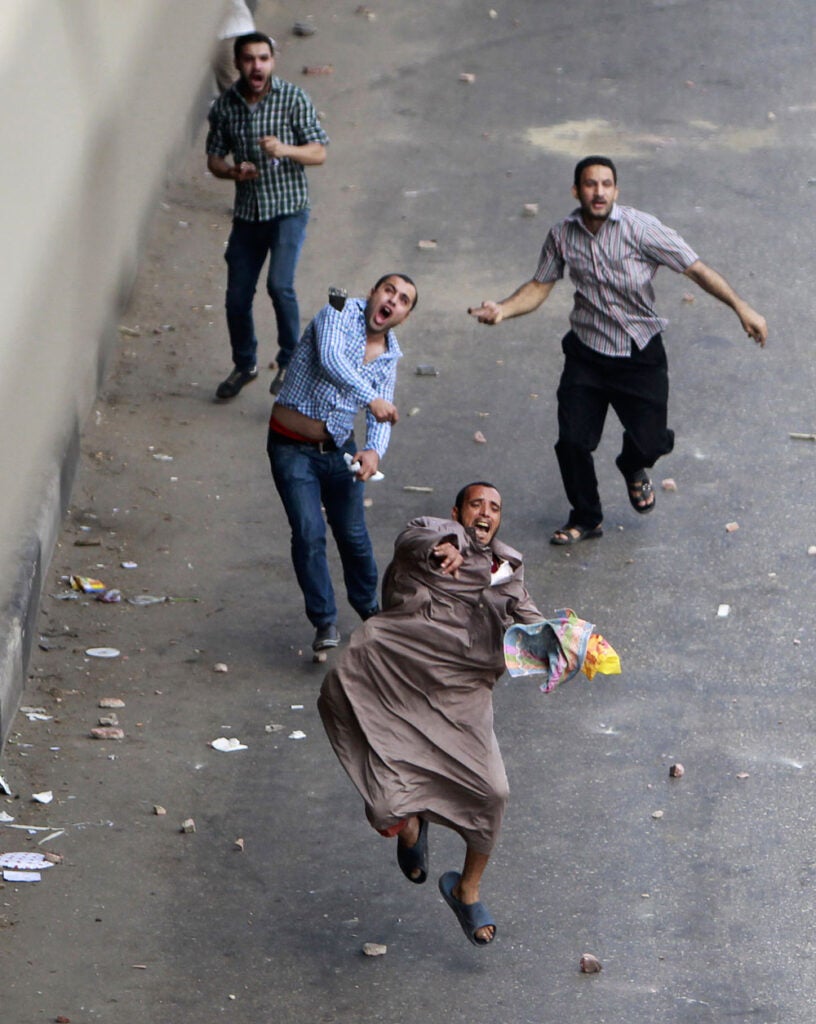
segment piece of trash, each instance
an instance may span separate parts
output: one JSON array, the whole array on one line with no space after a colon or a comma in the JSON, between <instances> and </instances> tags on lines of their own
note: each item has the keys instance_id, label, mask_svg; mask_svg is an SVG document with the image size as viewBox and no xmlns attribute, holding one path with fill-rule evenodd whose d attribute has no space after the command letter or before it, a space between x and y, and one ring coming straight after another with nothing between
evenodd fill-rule
<instances>
[{"instance_id":1,"label":"piece of trash","mask_svg":"<svg viewBox=\"0 0 816 1024\"><path fill-rule=\"evenodd\" d=\"M362 947L363 954L369 957L383 956L387 954L387 946L383 944L371 942L365 942Z\"/></svg>"},{"instance_id":2,"label":"piece of trash","mask_svg":"<svg viewBox=\"0 0 816 1024\"><path fill-rule=\"evenodd\" d=\"M307 22L298 21L294 23L292 30L293 34L300 37L307 37L315 34L316 30L315 26Z\"/></svg>"},{"instance_id":3,"label":"piece of trash","mask_svg":"<svg viewBox=\"0 0 816 1024\"><path fill-rule=\"evenodd\" d=\"M16 870L4 869L2 873L3 880L11 882L37 882L41 881L41 874L38 872L20 871Z\"/></svg>"},{"instance_id":4,"label":"piece of trash","mask_svg":"<svg viewBox=\"0 0 816 1024\"><path fill-rule=\"evenodd\" d=\"M306 738L306 733L301 730L295 730L289 734L288 739L293 740L301 740Z\"/></svg>"},{"instance_id":5,"label":"piece of trash","mask_svg":"<svg viewBox=\"0 0 816 1024\"><path fill-rule=\"evenodd\" d=\"M294 704L290 705L290 710L304 710L304 705L302 704Z\"/></svg>"},{"instance_id":6,"label":"piece of trash","mask_svg":"<svg viewBox=\"0 0 816 1024\"><path fill-rule=\"evenodd\" d=\"M117 649L112 647L96 647L92 648L86 649L85 654L91 657L97 658L108 659L119 657L121 652Z\"/></svg>"},{"instance_id":7,"label":"piece of trash","mask_svg":"<svg viewBox=\"0 0 816 1024\"><path fill-rule=\"evenodd\" d=\"M285 728L283 724L275 723L270 723L265 726L265 732L269 733L273 733L281 731Z\"/></svg>"},{"instance_id":8,"label":"piece of trash","mask_svg":"<svg viewBox=\"0 0 816 1024\"><path fill-rule=\"evenodd\" d=\"M161 805L153 805L153 814L157 816L165 816L167 813L166 809Z\"/></svg>"},{"instance_id":9,"label":"piece of trash","mask_svg":"<svg viewBox=\"0 0 816 1024\"><path fill-rule=\"evenodd\" d=\"M232 848L240 852L244 852L245 848L245 841L241 836L234 841Z\"/></svg>"},{"instance_id":10,"label":"piece of trash","mask_svg":"<svg viewBox=\"0 0 816 1024\"><path fill-rule=\"evenodd\" d=\"M407 492L422 493L433 493L434 488L429 486L415 485L404 485L402 489Z\"/></svg>"},{"instance_id":11,"label":"piece of trash","mask_svg":"<svg viewBox=\"0 0 816 1024\"><path fill-rule=\"evenodd\" d=\"M99 699L98 704L98 708L109 709L125 708L125 702L119 698L104 697Z\"/></svg>"},{"instance_id":12,"label":"piece of trash","mask_svg":"<svg viewBox=\"0 0 816 1024\"><path fill-rule=\"evenodd\" d=\"M733 521L726 523L725 528L726 532L730 533L735 532L739 529L739 524Z\"/></svg>"},{"instance_id":13,"label":"piece of trash","mask_svg":"<svg viewBox=\"0 0 816 1024\"><path fill-rule=\"evenodd\" d=\"M38 871L50 868L55 865L48 857L40 853L24 851L26 852L9 852L0 854L0 867L26 871Z\"/></svg>"},{"instance_id":14,"label":"piece of trash","mask_svg":"<svg viewBox=\"0 0 816 1024\"><path fill-rule=\"evenodd\" d=\"M122 599L122 594L120 590L114 588L95 595L96 600L103 603L120 603Z\"/></svg>"},{"instance_id":15,"label":"piece of trash","mask_svg":"<svg viewBox=\"0 0 816 1024\"><path fill-rule=\"evenodd\" d=\"M807 554L810 556L816 556L816 545L812 545L808 547Z\"/></svg>"},{"instance_id":16,"label":"piece of trash","mask_svg":"<svg viewBox=\"0 0 816 1024\"><path fill-rule=\"evenodd\" d=\"M791 432L788 437L792 439L801 440L816 441L816 433L805 433Z\"/></svg>"},{"instance_id":17,"label":"piece of trash","mask_svg":"<svg viewBox=\"0 0 816 1024\"><path fill-rule=\"evenodd\" d=\"M193 818L188 818L183 821L180 827L180 832L187 834L196 832L196 826Z\"/></svg>"},{"instance_id":18,"label":"piece of trash","mask_svg":"<svg viewBox=\"0 0 816 1024\"><path fill-rule=\"evenodd\" d=\"M373 507L373 498L366 496L363 501L363 506L367 509Z\"/></svg>"},{"instance_id":19,"label":"piece of trash","mask_svg":"<svg viewBox=\"0 0 816 1024\"><path fill-rule=\"evenodd\" d=\"M490 9L488 13L488 15L490 19L494 20L499 17L498 16L498 12L494 9Z\"/></svg>"},{"instance_id":20,"label":"piece of trash","mask_svg":"<svg viewBox=\"0 0 816 1024\"><path fill-rule=\"evenodd\" d=\"M481 431L476 431L473 437L474 441L481 444L486 444L487 440L485 436Z\"/></svg>"},{"instance_id":21,"label":"piece of trash","mask_svg":"<svg viewBox=\"0 0 816 1024\"><path fill-rule=\"evenodd\" d=\"M436 249L438 242L434 239L422 239L417 242L417 248L421 250L429 250Z\"/></svg>"},{"instance_id":22,"label":"piece of trash","mask_svg":"<svg viewBox=\"0 0 816 1024\"><path fill-rule=\"evenodd\" d=\"M663 490L667 491L676 492L677 490L677 486L676 481L672 478L665 478L661 484Z\"/></svg>"},{"instance_id":23,"label":"piece of trash","mask_svg":"<svg viewBox=\"0 0 816 1024\"><path fill-rule=\"evenodd\" d=\"M43 791L38 793L33 793L31 796L32 801L43 804L50 804L53 800L53 791Z\"/></svg>"},{"instance_id":24,"label":"piece of trash","mask_svg":"<svg viewBox=\"0 0 816 1024\"><path fill-rule=\"evenodd\" d=\"M534 217L538 215L539 209L539 203L527 203L523 205L522 211L522 215L526 217Z\"/></svg>"},{"instance_id":25,"label":"piece of trash","mask_svg":"<svg viewBox=\"0 0 816 1024\"><path fill-rule=\"evenodd\" d=\"M5 823L12 822L16 819L7 813L8 812L4 811L0 811L0 823Z\"/></svg>"},{"instance_id":26,"label":"piece of trash","mask_svg":"<svg viewBox=\"0 0 816 1024\"><path fill-rule=\"evenodd\" d=\"M355 477L359 475L361 468L359 461L356 461L357 457L348 453L344 453L344 460L349 470ZM371 481L380 481L384 478L384 474L378 470L368 479Z\"/></svg>"},{"instance_id":27,"label":"piece of trash","mask_svg":"<svg viewBox=\"0 0 816 1024\"><path fill-rule=\"evenodd\" d=\"M48 852L42 854L45 861L46 861L50 864L62 864L64 859L62 855ZM40 841L40 843L44 843L65 833L63 829Z\"/></svg>"},{"instance_id":28,"label":"piece of trash","mask_svg":"<svg viewBox=\"0 0 816 1024\"><path fill-rule=\"evenodd\" d=\"M343 311L348 294L346 289L335 286L330 286L328 290L328 301L331 306L338 311Z\"/></svg>"},{"instance_id":29,"label":"piece of trash","mask_svg":"<svg viewBox=\"0 0 816 1024\"><path fill-rule=\"evenodd\" d=\"M583 973L590 974L599 973L602 969L602 964L595 956L589 953L585 953L581 958L579 964L580 971Z\"/></svg>"},{"instance_id":30,"label":"piece of trash","mask_svg":"<svg viewBox=\"0 0 816 1024\"><path fill-rule=\"evenodd\" d=\"M170 462L174 461L174 457L171 455L163 453L153 453L152 458L157 461L164 462Z\"/></svg>"},{"instance_id":31,"label":"piece of trash","mask_svg":"<svg viewBox=\"0 0 816 1024\"><path fill-rule=\"evenodd\" d=\"M132 598L128 598L128 603L137 606L146 606L168 602L169 598L165 596L157 596L145 594L140 595L136 595Z\"/></svg>"},{"instance_id":32,"label":"piece of trash","mask_svg":"<svg viewBox=\"0 0 816 1024\"><path fill-rule=\"evenodd\" d=\"M682 778L685 772L684 766L680 763L675 763L670 766L669 771L669 776L673 778Z\"/></svg>"},{"instance_id":33,"label":"piece of trash","mask_svg":"<svg viewBox=\"0 0 816 1024\"><path fill-rule=\"evenodd\" d=\"M475 82L476 77L475 73L463 72L459 74L459 81L469 84Z\"/></svg>"},{"instance_id":34,"label":"piece of trash","mask_svg":"<svg viewBox=\"0 0 816 1024\"><path fill-rule=\"evenodd\" d=\"M28 720L32 722L41 721L49 721L53 719L53 716L47 714L40 710L28 710L20 709L25 715Z\"/></svg>"},{"instance_id":35,"label":"piece of trash","mask_svg":"<svg viewBox=\"0 0 816 1024\"><path fill-rule=\"evenodd\" d=\"M121 561L121 568L130 570L138 568L138 563L134 561Z\"/></svg>"},{"instance_id":36,"label":"piece of trash","mask_svg":"<svg viewBox=\"0 0 816 1024\"><path fill-rule=\"evenodd\" d=\"M322 75L331 75L334 71L334 66L330 64L321 65L303 66L302 73L305 75L317 76Z\"/></svg>"},{"instance_id":37,"label":"piece of trash","mask_svg":"<svg viewBox=\"0 0 816 1024\"><path fill-rule=\"evenodd\" d=\"M415 406L410 409L407 415L410 417L417 415L421 411L420 407Z\"/></svg>"},{"instance_id":38,"label":"piece of trash","mask_svg":"<svg viewBox=\"0 0 816 1024\"><path fill-rule=\"evenodd\" d=\"M657 810L651 813L651 817L656 820L659 820L663 818L664 814L663 810Z\"/></svg>"},{"instance_id":39,"label":"piece of trash","mask_svg":"<svg viewBox=\"0 0 816 1024\"><path fill-rule=\"evenodd\" d=\"M0 791L10 796L13 795L11 790L2 775L0 775Z\"/></svg>"},{"instance_id":40,"label":"piece of trash","mask_svg":"<svg viewBox=\"0 0 816 1024\"><path fill-rule=\"evenodd\" d=\"M228 673L228 667L226 663L219 662L214 664L213 668L213 672L218 673Z\"/></svg>"},{"instance_id":41,"label":"piece of trash","mask_svg":"<svg viewBox=\"0 0 816 1024\"><path fill-rule=\"evenodd\" d=\"M124 325L119 325L118 329L119 333L125 336L130 337L137 337L141 336L141 332L139 328L131 328Z\"/></svg>"},{"instance_id":42,"label":"piece of trash","mask_svg":"<svg viewBox=\"0 0 816 1024\"><path fill-rule=\"evenodd\" d=\"M312 659L313 663L325 663L327 660L327 653L324 651L314 652Z\"/></svg>"},{"instance_id":43,"label":"piece of trash","mask_svg":"<svg viewBox=\"0 0 816 1024\"><path fill-rule=\"evenodd\" d=\"M416 367L415 375L420 376L439 376L439 371L435 366L428 364L421 364Z\"/></svg>"},{"instance_id":44,"label":"piece of trash","mask_svg":"<svg viewBox=\"0 0 816 1024\"><path fill-rule=\"evenodd\" d=\"M114 713L98 717L98 726L118 726L119 724L118 716Z\"/></svg>"},{"instance_id":45,"label":"piece of trash","mask_svg":"<svg viewBox=\"0 0 816 1024\"><path fill-rule=\"evenodd\" d=\"M736 778L740 780L744 780L749 778L750 777L749 773L745 772L738 772L740 773L736 773Z\"/></svg>"},{"instance_id":46,"label":"piece of trash","mask_svg":"<svg viewBox=\"0 0 816 1024\"><path fill-rule=\"evenodd\" d=\"M98 726L90 729L90 737L99 740L112 740L119 741L125 738L124 730L120 728L112 726Z\"/></svg>"},{"instance_id":47,"label":"piece of trash","mask_svg":"<svg viewBox=\"0 0 816 1024\"><path fill-rule=\"evenodd\" d=\"M236 737L220 737L210 743L213 749L222 752L229 752L249 749Z\"/></svg>"},{"instance_id":48,"label":"piece of trash","mask_svg":"<svg viewBox=\"0 0 816 1024\"><path fill-rule=\"evenodd\" d=\"M105 584L99 580L87 577L75 575L71 575L68 579L73 590L85 593L103 593L107 588Z\"/></svg>"},{"instance_id":49,"label":"piece of trash","mask_svg":"<svg viewBox=\"0 0 816 1024\"><path fill-rule=\"evenodd\" d=\"M722 618L728 617L730 610L730 605L726 604L719 604L717 612L717 617Z\"/></svg>"}]
</instances>

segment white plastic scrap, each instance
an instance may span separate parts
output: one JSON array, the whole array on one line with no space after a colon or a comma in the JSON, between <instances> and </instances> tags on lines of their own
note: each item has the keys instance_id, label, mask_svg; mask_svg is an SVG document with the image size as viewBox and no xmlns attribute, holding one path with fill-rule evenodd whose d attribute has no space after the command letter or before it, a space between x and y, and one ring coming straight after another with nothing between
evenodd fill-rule
<instances>
[{"instance_id":1,"label":"white plastic scrap","mask_svg":"<svg viewBox=\"0 0 816 1024\"><path fill-rule=\"evenodd\" d=\"M210 743L213 749L223 752L228 752L249 749L236 737L219 737Z\"/></svg>"}]
</instances>

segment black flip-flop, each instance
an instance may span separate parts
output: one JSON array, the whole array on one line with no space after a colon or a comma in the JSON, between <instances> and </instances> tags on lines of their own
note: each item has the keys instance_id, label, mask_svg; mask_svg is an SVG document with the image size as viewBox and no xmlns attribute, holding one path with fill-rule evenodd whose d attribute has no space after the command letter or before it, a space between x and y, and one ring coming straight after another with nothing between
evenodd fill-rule
<instances>
[{"instance_id":1,"label":"black flip-flop","mask_svg":"<svg viewBox=\"0 0 816 1024\"><path fill-rule=\"evenodd\" d=\"M418 839L413 846L407 847L400 843L398 838L397 849L397 858L399 867L405 876L412 882L416 884L423 884L427 879L429 863L428 844L428 821L420 818L420 826ZM418 868L421 873L413 878L413 874Z\"/></svg>"},{"instance_id":2,"label":"black flip-flop","mask_svg":"<svg viewBox=\"0 0 816 1024\"><path fill-rule=\"evenodd\" d=\"M630 503L636 512L640 514L647 514L654 509L656 502L656 496L653 484L645 469L637 470L631 477L626 478L627 491ZM632 486L641 488L635 495L632 491ZM651 496L651 503L644 505L638 502L648 501Z\"/></svg>"},{"instance_id":3,"label":"black flip-flop","mask_svg":"<svg viewBox=\"0 0 816 1024\"><path fill-rule=\"evenodd\" d=\"M438 883L441 894L453 911L469 941L476 946L483 947L493 942L497 932L497 928L492 916L483 903L464 904L453 895L453 890L458 884L461 878L460 872L448 871L441 876ZM476 933L479 929L489 926L494 928L493 937L488 940L481 940L476 937Z\"/></svg>"},{"instance_id":4,"label":"black flip-flop","mask_svg":"<svg viewBox=\"0 0 816 1024\"><path fill-rule=\"evenodd\" d=\"M598 538L603 535L603 529L600 524L593 528L588 528L580 526L576 524L567 524L554 532L550 539L550 543L554 545L561 546L571 545L587 539ZM570 532L572 530L577 531L577 535L573 536Z\"/></svg>"}]
</instances>

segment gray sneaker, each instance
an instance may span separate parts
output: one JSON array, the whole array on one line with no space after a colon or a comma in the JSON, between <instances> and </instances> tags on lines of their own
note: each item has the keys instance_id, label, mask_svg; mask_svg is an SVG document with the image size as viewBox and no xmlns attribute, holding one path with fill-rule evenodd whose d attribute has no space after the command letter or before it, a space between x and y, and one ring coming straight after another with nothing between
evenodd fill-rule
<instances>
[{"instance_id":1,"label":"gray sneaker","mask_svg":"<svg viewBox=\"0 0 816 1024\"><path fill-rule=\"evenodd\" d=\"M337 647L340 642L340 635L334 623L330 623L325 625L317 627L314 640L312 644L312 649L316 652Z\"/></svg>"},{"instance_id":2,"label":"gray sneaker","mask_svg":"<svg viewBox=\"0 0 816 1024\"><path fill-rule=\"evenodd\" d=\"M284 382L287 371L285 367L279 367L276 374L271 383L269 389L270 394L277 396L280 392Z\"/></svg>"},{"instance_id":3,"label":"gray sneaker","mask_svg":"<svg viewBox=\"0 0 816 1024\"><path fill-rule=\"evenodd\" d=\"M230 374L218 387L216 391L216 397L220 399L228 399L236 397L245 385L256 379L258 375L257 366L248 371L243 371L236 368Z\"/></svg>"}]
</instances>

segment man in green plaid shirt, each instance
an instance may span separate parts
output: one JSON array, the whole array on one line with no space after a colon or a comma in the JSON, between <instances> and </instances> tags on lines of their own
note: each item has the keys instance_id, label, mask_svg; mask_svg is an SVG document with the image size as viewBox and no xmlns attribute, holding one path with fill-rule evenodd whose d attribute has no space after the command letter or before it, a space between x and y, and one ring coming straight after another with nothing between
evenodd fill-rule
<instances>
[{"instance_id":1,"label":"man in green plaid shirt","mask_svg":"<svg viewBox=\"0 0 816 1024\"><path fill-rule=\"evenodd\" d=\"M234 180L236 188L233 226L225 255L228 268L226 311L234 368L215 393L221 400L235 397L245 385L257 377L257 345L252 308L257 283L268 253L267 289L275 311L278 333L277 373L269 390L277 395L300 332L298 303L294 287L295 271L309 216L309 201L305 167L324 164L328 139L311 100L302 89L274 75L274 41L262 33L254 32L235 39L235 60L239 80L214 103L209 114L210 128L206 144L208 170L218 178Z\"/></svg>"}]
</instances>

